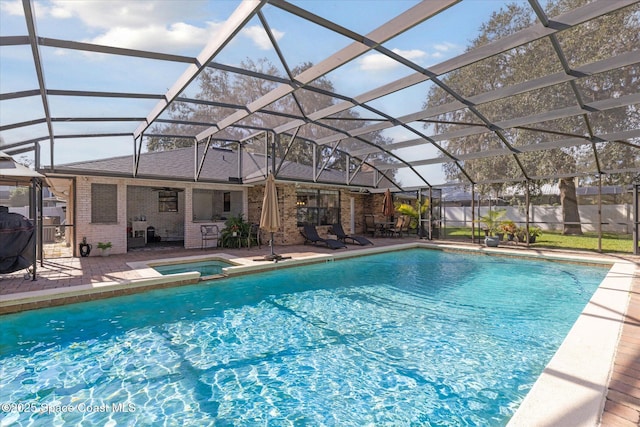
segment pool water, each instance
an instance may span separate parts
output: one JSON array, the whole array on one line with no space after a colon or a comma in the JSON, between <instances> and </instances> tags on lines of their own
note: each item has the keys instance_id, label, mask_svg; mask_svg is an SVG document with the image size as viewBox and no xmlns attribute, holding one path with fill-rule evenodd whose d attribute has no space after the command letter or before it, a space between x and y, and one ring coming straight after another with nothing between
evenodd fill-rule
<instances>
[{"instance_id":1,"label":"pool water","mask_svg":"<svg viewBox=\"0 0 640 427\"><path fill-rule=\"evenodd\" d=\"M55 410L52 414L16 411L0 413L0 422L19 425L59 425L63 423L87 425L283 426L287 425L342 426L476 425L481 426L505 425L561 342L608 270L603 268L415 249L279 270L129 296L4 316L0 349L2 401Z\"/></svg>"},{"instance_id":2,"label":"pool water","mask_svg":"<svg viewBox=\"0 0 640 427\"><path fill-rule=\"evenodd\" d=\"M151 267L155 270L164 275L183 273L188 272L200 272L202 276L209 276L222 274L222 269L233 265L233 264L217 260L208 260L204 261L184 263L179 263L163 265L158 265Z\"/></svg>"}]
</instances>

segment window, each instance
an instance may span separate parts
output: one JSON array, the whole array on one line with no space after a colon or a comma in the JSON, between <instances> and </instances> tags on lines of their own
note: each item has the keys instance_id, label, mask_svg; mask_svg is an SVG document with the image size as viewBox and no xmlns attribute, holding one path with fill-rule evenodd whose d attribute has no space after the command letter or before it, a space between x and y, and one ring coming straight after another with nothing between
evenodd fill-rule
<instances>
[{"instance_id":1,"label":"window","mask_svg":"<svg viewBox=\"0 0 640 427\"><path fill-rule=\"evenodd\" d=\"M231 193L229 192L225 192L223 195L223 208L224 212L230 212L231 210Z\"/></svg>"},{"instance_id":2,"label":"window","mask_svg":"<svg viewBox=\"0 0 640 427\"><path fill-rule=\"evenodd\" d=\"M192 203L193 221L201 221L224 220L229 216L242 214L243 210L243 192L239 191L207 190L203 189L194 189Z\"/></svg>"},{"instance_id":3,"label":"window","mask_svg":"<svg viewBox=\"0 0 640 427\"><path fill-rule=\"evenodd\" d=\"M307 223L318 225L329 225L335 223L340 222L340 202L339 191L335 190L322 190L300 189L297 192L297 222L299 227Z\"/></svg>"},{"instance_id":4,"label":"window","mask_svg":"<svg viewBox=\"0 0 640 427\"><path fill-rule=\"evenodd\" d=\"M118 210L117 203L117 185L113 184L91 184L91 223L116 223Z\"/></svg>"},{"instance_id":5,"label":"window","mask_svg":"<svg viewBox=\"0 0 640 427\"><path fill-rule=\"evenodd\" d=\"M159 212L178 212L178 191L159 191L158 194L159 208Z\"/></svg>"}]
</instances>

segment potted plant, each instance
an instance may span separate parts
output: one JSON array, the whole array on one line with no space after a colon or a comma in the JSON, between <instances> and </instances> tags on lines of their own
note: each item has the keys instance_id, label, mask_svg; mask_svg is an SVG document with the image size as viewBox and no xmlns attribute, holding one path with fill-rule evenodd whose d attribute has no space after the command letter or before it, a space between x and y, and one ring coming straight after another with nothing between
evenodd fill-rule
<instances>
[{"instance_id":1,"label":"potted plant","mask_svg":"<svg viewBox=\"0 0 640 427\"><path fill-rule=\"evenodd\" d=\"M499 229L500 225L502 221L502 217L506 214L506 210L492 210L483 215L478 218L477 222L483 224L486 236L485 239L485 245L491 247L498 247L500 239L496 235Z\"/></svg>"},{"instance_id":2,"label":"potted plant","mask_svg":"<svg viewBox=\"0 0 640 427\"><path fill-rule=\"evenodd\" d=\"M228 218L225 222L225 228L221 232L222 237L221 238L223 247L238 247L242 246L243 237L248 236L250 227L250 224L243 219L242 214Z\"/></svg>"},{"instance_id":3,"label":"potted plant","mask_svg":"<svg viewBox=\"0 0 640 427\"><path fill-rule=\"evenodd\" d=\"M508 242L509 241L513 241L518 230L518 228L513 220L505 220L501 222L500 227L503 233L507 235Z\"/></svg>"},{"instance_id":4,"label":"potted plant","mask_svg":"<svg viewBox=\"0 0 640 427\"><path fill-rule=\"evenodd\" d=\"M536 242L536 238L541 235L541 229L538 227L529 227L529 239L528 243L534 243ZM526 242L526 227L521 227L518 229L517 236L518 240L522 242Z\"/></svg>"},{"instance_id":5,"label":"potted plant","mask_svg":"<svg viewBox=\"0 0 640 427\"><path fill-rule=\"evenodd\" d=\"M112 246L112 243L110 242L98 242L97 246L100 250L101 248L101 255L103 256L107 256L110 254L110 250Z\"/></svg>"},{"instance_id":6,"label":"potted plant","mask_svg":"<svg viewBox=\"0 0 640 427\"><path fill-rule=\"evenodd\" d=\"M541 235L541 229L538 227L530 227L529 230L529 243L535 243L537 237Z\"/></svg>"}]
</instances>

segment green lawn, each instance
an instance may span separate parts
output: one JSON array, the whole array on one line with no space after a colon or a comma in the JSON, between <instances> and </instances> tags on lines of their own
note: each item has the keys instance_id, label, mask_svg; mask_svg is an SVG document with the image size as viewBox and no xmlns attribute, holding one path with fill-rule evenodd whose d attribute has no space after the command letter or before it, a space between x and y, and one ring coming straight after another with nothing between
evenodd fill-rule
<instances>
[{"instance_id":1,"label":"green lawn","mask_svg":"<svg viewBox=\"0 0 640 427\"><path fill-rule=\"evenodd\" d=\"M597 233L585 233L581 236L567 236L555 231L543 231L541 235L537 237L536 242L530 247L540 247L568 249L576 249L594 251L598 251L598 238ZM625 234L603 233L602 242L602 252L633 253L633 240L631 234ZM440 237L444 239L463 240L471 241L471 229L462 227L447 227L445 231L445 235Z\"/></svg>"}]
</instances>

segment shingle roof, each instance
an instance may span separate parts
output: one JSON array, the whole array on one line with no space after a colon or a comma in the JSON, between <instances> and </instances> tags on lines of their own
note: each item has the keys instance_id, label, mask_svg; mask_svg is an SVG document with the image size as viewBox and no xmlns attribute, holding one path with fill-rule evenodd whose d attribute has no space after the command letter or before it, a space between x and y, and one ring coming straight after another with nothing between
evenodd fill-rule
<instances>
[{"instance_id":1,"label":"shingle roof","mask_svg":"<svg viewBox=\"0 0 640 427\"><path fill-rule=\"evenodd\" d=\"M238 172L238 152L233 150L216 148L210 148L211 152L205 159L198 181L205 182L230 182L243 175L245 183L262 182L266 177L264 172L270 168L265 163L265 156L261 154L253 154L243 153L242 172ZM137 177L171 181L194 181L196 166L194 159L194 150L190 148L180 148L172 150L142 153L139 161ZM131 156L122 156L92 161L72 163L60 166L46 173L53 173L116 176L131 176L134 167ZM277 175L277 179L308 182L313 168L310 166L285 160ZM344 172L325 168L321 175L323 183L346 184L346 178ZM352 179L351 185L366 187L373 187L373 177L371 172L362 171ZM276 165L280 165L280 159L276 159Z\"/></svg>"}]
</instances>

